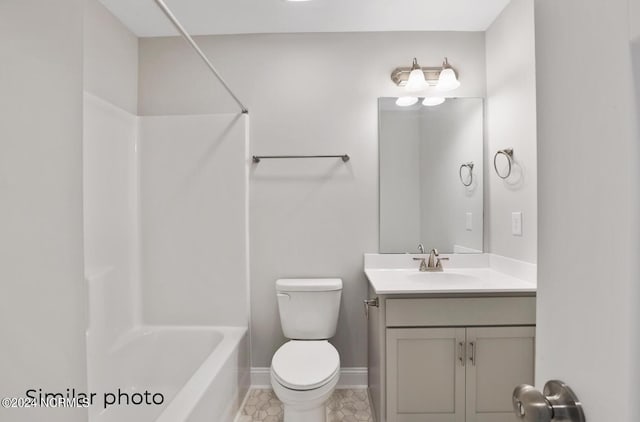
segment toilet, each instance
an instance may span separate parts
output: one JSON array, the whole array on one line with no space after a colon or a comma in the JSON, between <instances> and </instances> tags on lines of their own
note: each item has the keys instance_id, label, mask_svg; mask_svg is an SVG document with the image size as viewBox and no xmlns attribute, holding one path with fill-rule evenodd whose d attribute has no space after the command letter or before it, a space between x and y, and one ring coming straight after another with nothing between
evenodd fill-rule
<instances>
[{"instance_id":1,"label":"toilet","mask_svg":"<svg viewBox=\"0 0 640 422\"><path fill-rule=\"evenodd\" d=\"M335 335L338 319L342 288L342 279L279 279L276 283L277 298L281 324L284 335L290 340L279 348L273 356L270 372L272 386L276 395L284 405L284 422L326 422L326 402L334 391L340 375L340 358L336 348L327 340Z\"/></svg>"}]
</instances>

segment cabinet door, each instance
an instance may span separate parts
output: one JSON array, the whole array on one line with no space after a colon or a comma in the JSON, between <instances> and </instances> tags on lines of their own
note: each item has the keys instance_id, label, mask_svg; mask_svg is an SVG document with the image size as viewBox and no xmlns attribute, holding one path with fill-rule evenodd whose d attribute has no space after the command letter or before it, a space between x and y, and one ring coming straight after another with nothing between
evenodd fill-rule
<instances>
[{"instance_id":1,"label":"cabinet door","mask_svg":"<svg viewBox=\"0 0 640 422\"><path fill-rule=\"evenodd\" d=\"M514 419L511 399L514 388L521 383L533 384L534 378L534 369L535 329L531 327L489 327L485 328L467 328L466 399L466 422L512 422Z\"/></svg>"},{"instance_id":2,"label":"cabinet door","mask_svg":"<svg viewBox=\"0 0 640 422\"><path fill-rule=\"evenodd\" d=\"M464 352L465 328L410 328L408 329L387 329L387 422L465 422L465 361Z\"/></svg>"}]
</instances>

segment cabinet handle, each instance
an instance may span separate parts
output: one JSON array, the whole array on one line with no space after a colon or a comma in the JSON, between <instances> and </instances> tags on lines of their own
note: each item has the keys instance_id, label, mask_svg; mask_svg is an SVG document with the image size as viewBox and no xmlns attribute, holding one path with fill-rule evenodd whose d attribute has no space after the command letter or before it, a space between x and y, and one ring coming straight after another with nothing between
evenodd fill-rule
<instances>
[{"instance_id":1,"label":"cabinet handle","mask_svg":"<svg viewBox=\"0 0 640 422\"><path fill-rule=\"evenodd\" d=\"M458 345L458 359L460 362L461 366L465 367L465 361L464 350L465 350L464 346L464 342L459 342Z\"/></svg>"},{"instance_id":2,"label":"cabinet handle","mask_svg":"<svg viewBox=\"0 0 640 422\"><path fill-rule=\"evenodd\" d=\"M473 366L477 365L476 364L476 346L475 342L470 342L471 353L470 354L470 358L469 358Z\"/></svg>"}]
</instances>

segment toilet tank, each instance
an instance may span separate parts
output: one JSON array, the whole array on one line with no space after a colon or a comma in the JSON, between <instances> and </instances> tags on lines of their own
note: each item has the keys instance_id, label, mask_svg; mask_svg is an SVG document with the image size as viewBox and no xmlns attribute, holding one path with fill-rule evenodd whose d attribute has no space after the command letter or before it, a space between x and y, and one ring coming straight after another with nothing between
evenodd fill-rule
<instances>
[{"instance_id":1,"label":"toilet tank","mask_svg":"<svg viewBox=\"0 0 640 422\"><path fill-rule=\"evenodd\" d=\"M289 339L306 340L314 340L329 339L335 335L338 319L342 287L342 279L279 279L276 283L276 290L281 324L284 335Z\"/></svg>"}]
</instances>

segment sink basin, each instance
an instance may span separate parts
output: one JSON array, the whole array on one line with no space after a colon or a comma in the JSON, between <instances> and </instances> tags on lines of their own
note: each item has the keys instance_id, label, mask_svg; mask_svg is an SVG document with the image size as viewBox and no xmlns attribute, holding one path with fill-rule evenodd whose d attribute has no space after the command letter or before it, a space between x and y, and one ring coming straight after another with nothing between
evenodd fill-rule
<instances>
[{"instance_id":1,"label":"sink basin","mask_svg":"<svg viewBox=\"0 0 640 422\"><path fill-rule=\"evenodd\" d=\"M410 280L451 287L455 287L457 285L467 285L470 283L481 283L483 279L471 275L444 271L446 272L413 272L407 275Z\"/></svg>"}]
</instances>

